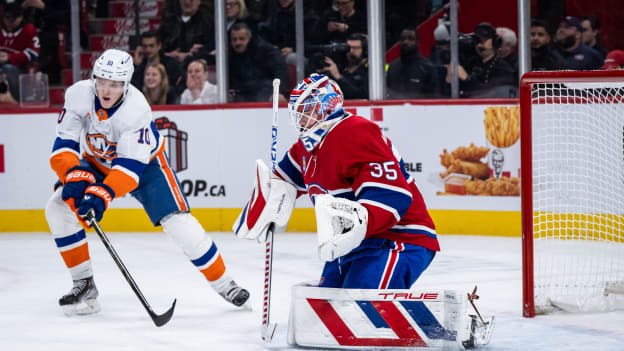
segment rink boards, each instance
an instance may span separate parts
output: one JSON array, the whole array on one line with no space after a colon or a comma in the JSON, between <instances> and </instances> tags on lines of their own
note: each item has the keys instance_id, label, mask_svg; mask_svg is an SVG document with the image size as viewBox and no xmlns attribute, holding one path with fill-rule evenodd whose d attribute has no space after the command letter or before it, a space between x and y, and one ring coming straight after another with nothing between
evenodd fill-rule
<instances>
[{"instance_id":1,"label":"rink boards","mask_svg":"<svg viewBox=\"0 0 624 351\"><path fill-rule=\"evenodd\" d=\"M415 180L436 223L438 233L521 236L520 196L464 195L464 189L451 188L440 176L448 170L441 163L441 155L446 148L449 153L462 146L492 147L487 140L484 124L485 112L488 107L508 108L517 105L517 100L483 100L469 101L432 100L422 101L348 104L346 110L375 121L398 149L405 162L405 168ZM172 166L178 170L178 178L194 213L207 231L228 231L248 197L253 183L254 160L260 158L270 165L271 131L271 105L261 104L197 106L170 106L155 109L154 118L161 134L165 136ZM57 110L22 110L0 113L2 124L0 131L0 232L48 231L43 210L57 178L49 166L49 155L54 141ZM114 200L101 225L109 231L155 231L136 200L129 197ZM315 219L310 201L305 196L300 198L288 227L288 231L315 231ZM278 152L279 158L297 138L284 104L279 111ZM520 147L506 149L508 160L519 158ZM515 165L510 169L504 175L517 176ZM480 160L482 169L488 162L487 156Z\"/></svg>"}]
</instances>

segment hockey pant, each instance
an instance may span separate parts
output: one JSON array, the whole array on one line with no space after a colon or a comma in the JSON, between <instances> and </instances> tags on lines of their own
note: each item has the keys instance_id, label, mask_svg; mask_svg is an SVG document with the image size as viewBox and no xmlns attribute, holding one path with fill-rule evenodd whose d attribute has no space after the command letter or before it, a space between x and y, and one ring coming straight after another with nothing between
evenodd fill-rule
<instances>
[{"instance_id":1,"label":"hockey pant","mask_svg":"<svg viewBox=\"0 0 624 351\"><path fill-rule=\"evenodd\" d=\"M210 237L205 232L201 225L189 212L188 203L175 173L170 167L165 152L160 152L152 160L144 170L140 178L138 187L130 193L141 203L152 222L155 226L162 225L163 229L184 252L191 261L209 281L213 282L224 276L225 270L225 265L217 247ZM46 204L46 218L56 244L64 261L72 276L72 280L82 279L93 275L87 242L84 228L80 224L75 214L61 198L62 186L57 188ZM81 166L89 167L96 177L96 182L101 182L105 176L85 160L81 160Z\"/></svg>"},{"instance_id":2,"label":"hockey pant","mask_svg":"<svg viewBox=\"0 0 624 351\"><path fill-rule=\"evenodd\" d=\"M416 280L429 265L435 256L435 251L419 246L390 240L375 238L364 239L360 246L346 255L325 264L321 277L319 285L321 287L364 289L409 289Z\"/></svg>"}]
</instances>

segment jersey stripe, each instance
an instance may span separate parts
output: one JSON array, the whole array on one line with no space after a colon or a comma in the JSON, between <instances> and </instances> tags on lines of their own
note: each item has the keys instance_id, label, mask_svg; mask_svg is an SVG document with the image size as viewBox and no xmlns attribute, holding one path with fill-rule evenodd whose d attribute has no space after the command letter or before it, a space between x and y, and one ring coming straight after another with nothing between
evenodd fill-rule
<instances>
[{"instance_id":1,"label":"jersey stripe","mask_svg":"<svg viewBox=\"0 0 624 351\"><path fill-rule=\"evenodd\" d=\"M379 188L386 189L391 191L403 193L411 199L412 195L410 191L404 188L383 183L373 182L365 182L360 185L360 187L356 190L355 194L358 198L360 193L361 192L366 188Z\"/></svg>"},{"instance_id":2,"label":"jersey stripe","mask_svg":"<svg viewBox=\"0 0 624 351\"><path fill-rule=\"evenodd\" d=\"M395 208L384 204L379 202L366 199L359 199L358 202L362 204L365 204L379 208L391 213L395 218L397 222L401 219L401 217Z\"/></svg>"},{"instance_id":3,"label":"jersey stripe","mask_svg":"<svg viewBox=\"0 0 624 351\"><path fill-rule=\"evenodd\" d=\"M160 152L157 156L158 161L164 174L167 181L169 187L173 195L177 205L180 211L188 211L188 207L184 197L182 191L178 185L175 175L171 169L168 163L164 152Z\"/></svg>"},{"instance_id":4,"label":"jersey stripe","mask_svg":"<svg viewBox=\"0 0 624 351\"><path fill-rule=\"evenodd\" d=\"M295 185L298 190L305 191L306 187L303 178L301 168L294 160L291 155L289 151L286 155L278 164L276 168L276 172L286 180Z\"/></svg>"},{"instance_id":5,"label":"jersey stripe","mask_svg":"<svg viewBox=\"0 0 624 351\"><path fill-rule=\"evenodd\" d=\"M404 193L386 189L368 187L362 192L358 198L358 201L367 200L383 204L388 207L393 208L401 219L412 204L412 200L411 193L409 197Z\"/></svg>"},{"instance_id":6,"label":"jersey stripe","mask_svg":"<svg viewBox=\"0 0 624 351\"><path fill-rule=\"evenodd\" d=\"M134 177L138 184L138 180L147 165L138 161L134 159L125 158L117 157L112 162L112 169L121 168L120 170L132 177Z\"/></svg>"},{"instance_id":7,"label":"jersey stripe","mask_svg":"<svg viewBox=\"0 0 624 351\"><path fill-rule=\"evenodd\" d=\"M55 140L52 151L54 155L54 153L62 151L71 151L79 155L80 149L79 143L73 140L68 139L64 139L57 137Z\"/></svg>"}]
</instances>

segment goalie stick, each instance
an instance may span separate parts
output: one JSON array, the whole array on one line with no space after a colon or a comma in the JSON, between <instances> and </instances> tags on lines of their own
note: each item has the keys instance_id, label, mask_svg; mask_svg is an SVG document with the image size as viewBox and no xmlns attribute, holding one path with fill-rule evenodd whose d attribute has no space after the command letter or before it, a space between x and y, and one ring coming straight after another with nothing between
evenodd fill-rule
<instances>
[{"instance_id":1,"label":"goalie stick","mask_svg":"<svg viewBox=\"0 0 624 351\"><path fill-rule=\"evenodd\" d=\"M275 228L275 224L271 223L268 228L266 237L265 256L264 284L263 305L263 313L261 333L262 338L266 343L272 340L277 324L270 322L270 306L271 288L272 270L273 248L273 237ZM277 154L277 129L278 113L279 91L280 79L276 78L273 81L273 109L272 132L271 158L272 164L272 171L275 171Z\"/></svg>"},{"instance_id":2,"label":"goalie stick","mask_svg":"<svg viewBox=\"0 0 624 351\"><path fill-rule=\"evenodd\" d=\"M165 324L171 319L174 311L177 299L175 299L168 311L160 315L156 314L152 309L118 255L105 234L95 219L95 215L93 210L90 210L84 217L85 221L92 226L100 238L125 278L157 327L163 326Z\"/></svg>"}]
</instances>

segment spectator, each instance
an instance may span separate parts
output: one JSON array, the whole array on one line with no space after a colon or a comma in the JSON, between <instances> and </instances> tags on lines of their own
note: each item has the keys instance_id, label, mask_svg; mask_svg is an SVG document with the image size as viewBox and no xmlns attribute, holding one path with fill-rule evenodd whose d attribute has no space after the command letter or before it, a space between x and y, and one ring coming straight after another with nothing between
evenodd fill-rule
<instances>
[{"instance_id":1,"label":"spectator","mask_svg":"<svg viewBox=\"0 0 624 351\"><path fill-rule=\"evenodd\" d=\"M531 21L531 28L530 32L531 40L531 54L532 56L531 63L533 71L539 71L562 70L565 64L564 60L558 50L554 49L551 42L552 38L551 34L550 25L545 21L535 18Z\"/></svg>"},{"instance_id":2,"label":"spectator","mask_svg":"<svg viewBox=\"0 0 624 351\"><path fill-rule=\"evenodd\" d=\"M257 23L267 18L270 10L274 10L270 5L271 0L247 0L246 2L248 15L250 19Z\"/></svg>"},{"instance_id":3,"label":"spectator","mask_svg":"<svg viewBox=\"0 0 624 351\"><path fill-rule=\"evenodd\" d=\"M296 41L295 18L295 4L294 0L269 0L275 3L276 9L266 21L259 23L258 30L261 36L272 44L278 47L281 51L281 53L289 64L296 64L296 56L294 52ZM304 12L304 27L307 35L307 28L310 28L308 17Z\"/></svg>"},{"instance_id":4,"label":"spectator","mask_svg":"<svg viewBox=\"0 0 624 351\"><path fill-rule=\"evenodd\" d=\"M168 90L177 95L181 94L182 90L184 89L182 67L180 63L174 58L166 55L161 51L162 44L156 31L149 31L141 34L141 43L137 47L134 54L134 59L135 69L131 83L141 91L143 87L143 80L147 66L153 64L162 64L165 69L169 86Z\"/></svg>"},{"instance_id":5,"label":"spectator","mask_svg":"<svg viewBox=\"0 0 624 351\"><path fill-rule=\"evenodd\" d=\"M326 56L324 61L326 66L317 73L324 73L337 82L341 87L345 99L368 99L368 81L367 50L368 37L363 34L357 33L350 35L347 39L347 43L349 47L349 51L345 54L346 62L346 66L340 71L335 62L331 58Z\"/></svg>"},{"instance_id":6,"label":"spectator","mask_svg":"<svg viewBox=\"0 0 624 351\"><path fill-rule=\"evenodd\" d=\"M24 23L23 9L21 3L13 2L5 6L2 22L2 30L0 33L0 68L3 74L5 74L11 95L17 100L19 100L19 74L26 72L28 65L37 61L39 53L39 40L37 30L33 24L29 23Z\"/></svg>"},{"instance_id":7,"label":"spectator","mask_svg":"<svg viewBox=\"0 0 624 351\"><path fill-rule=\"evenodd\" d=\"M249 17L249 13L246 4L245 0L226 0L226 7L225 11L226 21L226 28L229 32L233 24L238 23L246 23L254 35L257 32L256 23L253 19Z\"/></svg>"},{"instance_id":8,"label":"spectator","mask_svg":"<svg viewBox=\"0 0 624 351\"><path fill-rule=\"evenodd\" d=\"M39 29L40 54L38 59L40 71L47 74L50 85L61 84L61 69L63 68L59 57L59 34L62 33L63 37L69 36L70 20L70 0L45 0L47 6L43 9L42 20L42 25Z\"/></svg>"},{"instance_id":9,"label":"spectator","mask_svg":"<svg viewBox=\"0 0 624 351\"><path fill-rule=\"evenodd\" d=\"M213 24L210 18L202 14L206 13L200 9L200 0L179 0L181 9L181 13L170 12L170 15L164 19L159 29L159 33L165 55L175 58L181 63L190 62L192 55L198 53L200 49L209 51L214 50L214 37Z\"/></svg>"},{"instance_id":10,"label":"spectator","mask_svg":"<svg viewBox=\"0 0 624 351\"><path fill-rule=\"evenodd\" d=\"M433 65L440 65L449 64L450 58L450 37L449 30L446 24L446 19L442 17L438 19L438 25L435 29L433 35L434 33L435 44L431 48L429 59Z\"/></svg>"},{"instance_id":11,"label":"spectator","mask_svg":"<svg viewBox=\"0 0 624 351\"><path fill-rule=\"evenodd\" d=\"M566 16L561 22L557 30L555 38L555 43L560 47L560 52L564 58L565 65L564 69L577 70L589 70L598 69L602 66L603 60L598 52L583 44L581 40L583 29L578 19L571 16Z\"/></svg>"},{"instance_id":12,"label":"spectator","mask_svg":"<svg viewBox=\"0 0 624 351\"><path fill-rule=\"evenodd\" d=\"M496 30L497 35L501 38L501 45L497 53L499 58L505 60L513 68L516 73L518 72L518 56L516 52L517 38L516 33L512 29L505 27L497 27Z\"/></svg>"},{"instance_id":13,"label":"spectator","mask_svg":"<svg viewBox=\"0 0 624 351\"><path fill-rule=\"evenodd\" d=\"M434 93L438 93L439 80L436 71L430 61L419 54L419 35L416 27L411 26L402 30L400 37L400 58L389 65L387 74L388 96L395 99L400 98L418 98L431 97Z\"/></svg>"},{"instance_id":14,"label":"spectator","mask_svg":"<svg viewBox=\"0 0 624 351\"><path fill-rule=\"evenodd\" d=\"M366 13L355 6L355 0L334 0L333 4L336 9L328 9L322 17L320 26L321 26L322 37L321 39L323 43L338 42L345 42L347 37L351 34L358 33L367 33L367 22Z\"/></svg>"},{"instance_id":15,"label":"spectator","mask_svg":"<svg viewBox=\"0 0 624 351\"><path fill-rule=\"evenodd\" d=\"M505 86L512 86L514 82L513 69L506 61L499 58L497 53L502 44L502 40L497 34L495 29L491 24L484 22L476 26L474 31L476 40L475 48L478 55L470 60L466 70L460 64L458 67L458 76L460 80L460 88L467 92L471 92L471 96L490 97L509 97L510 93ZM447 83L451 82L451 69L447 68Z\"/></svg>"},{"instance_id":16,"label":"spectator","mask_svg":"<svg viewBox=\"0 0 624 351\"><path fill-rule=\"evenodd\" d=\"M604 60L607 54L607 49L603 47L600 43L599 37L600 27L600 23L599 19L594 16L588 15L581 17L580 21L583 28L582 37L582 43L595 50L599 52Z\"/></svg>"},{"instance_id":17,"label":"spectator","mask_svg":"<svg viewBox=\"0 0 624 351\"><path fill-rule=\"evenodd\" d=\"M151 105L177 104L177 94L172 90L170 88L166 70L163 64L156 62L150 62L144 70L144 82L142 90L146 98L147 102Z\"/></svg>"},{"instance_id":18,"label":"spectator","mask_svg":"<svg viewBox=\"0 0 624 351\"><path fill-rule=\"evenodd\" d=\"M624 51L620 50L614 50L609 52L607 56L601 69L606 70L619 70L624 69Z\"/></svg>"},{"instance_id":19,"label":"spectator","mask_svg":"<svg viewBox=\"0 0 624 351\"><path fill-rule=\"evenodd\" d=\"M238 102L251 101L268 101L272 96L272 80L277 77L284 83L280 85L280 101L288 101L285 97L288 93L287 84L289 76L287 65L279 50L260 38L254 37L246 23L236 23L231 27L230 34L229 75L230 97L232 101Z\"/></svg>"},{"instance_id":20,"label":"spectator","mask_svg":"<svg viewBox=\"0 0 624 351\"><path fill-rule=\"evenodd\" d=\"M181 104L214 104L218 102L217 97L217 89L216 85L212 84L208 81L208 66L205 60L199 59L200 60L195 60L190 63L187 68L187 78L186 82L187 88L183 93L181 97Z\"/></svg>"}]
</instances>

